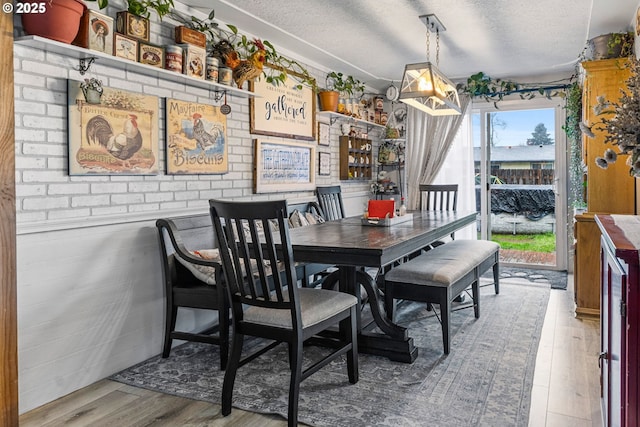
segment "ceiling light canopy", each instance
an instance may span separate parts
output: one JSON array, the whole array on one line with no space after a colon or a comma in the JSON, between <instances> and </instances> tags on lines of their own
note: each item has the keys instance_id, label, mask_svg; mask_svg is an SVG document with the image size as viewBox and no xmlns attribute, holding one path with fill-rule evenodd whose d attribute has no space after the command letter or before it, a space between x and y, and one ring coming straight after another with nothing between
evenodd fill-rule
<instances>
[{"instance_id":1,"label":"ceiling light canopy","mask_svg":"<svg viewBox=\"0 0 640 427\"><path fill-rule=\"evenodd\" d=\"M439 61L439 33L446 30L434 14L420 16L427 28L427 62L411 64L406 65L402 81L399 100L431 115L437 116L442 115L456 115L461 114L461 110L458 93L454 84L433 64L429 62L430 32L436 32L436 65Z\"/></svg>"}]
</instances>

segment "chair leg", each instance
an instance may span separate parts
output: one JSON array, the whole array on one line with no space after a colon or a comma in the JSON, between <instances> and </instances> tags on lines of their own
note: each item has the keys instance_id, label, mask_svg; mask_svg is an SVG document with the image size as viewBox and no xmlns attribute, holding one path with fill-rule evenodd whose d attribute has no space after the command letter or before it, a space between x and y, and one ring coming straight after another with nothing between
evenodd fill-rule
<instances>
[{"instance_id":1,"label":"chair leg","mask_svg":"<svg viewBox=\"0 0 640 427\"><path fill-rule=\"evenodd\" d=\"M495 294L499 294L499 263L497 260L496 262L493 266L493 274L494 282Z\"/></svg>"},{"instance_id":2,"label":"chair leg","mask_svg":"<svg viewBox=\"0 0 640 427\"><path fill-rule=\"evenodd\" d=\"M359 379L358 345L357 340L357 329L356 308L354 305L350 310L350 317L342 322L348 322L350 323L343 328L347 332L346 341L352 343L352 349L347 352L347 365L349 382L353 384L357 383Z\"/></svg>"},{"instance_id":3,"label":"chair leg","mask_svg":"<svg viewBox=\"0 0 640 427\"><path fill-rule=\"evenodd\" d=\"M231 352L229 356L229 362L226 368L223 384L222 393L222 415L226 416L231 413L232 405L232 397L234 384L237 371L239 367L244 338L244 335L236 333L234 331L231 348Z\"/></svg>"},{"instance_id":4,"label":"chair leg","mask_svg":"<svg viewBox=\"0 0 640 427\"><path fill-rule=\"evenodd\" d=\"M178 308L174 306L170 307L172 308L167 307L165 326L164 342L163 349L162 358L167 358L170 354L172 342L171 334L175 328L176 321Z\"/></svg>"},{"instance_id":5,"label":"chair leg","mask_svg":"<svg viewBox=\"0 0 640 427\"><path fill-rule=\"evenodd\" d=\"M229 308L227 304L223 302L221 306L218 311L218 319L220 328L219 333L220 369L224 371L228 363L229 353L229 336L230 330L229 323L229 316L230 312Z\"/></svg>"},{"instance_id":6,"label":"chair leg","mask_svg":"<svg viewBox=\"0 0 640 427\"><path fill-rule=\"evenodd\" d=\"M479 303L480 301L479 284L479 280L476 280L472 285L472 295L474 310L474 314L476 319L480 317L480 307Z\"/></svg>"},{"instance_id":7,"label":"chair leg","mask_svg":"<svg viewBox=\"0 0 640 427\"><path fill-rule=\"evenodd\" d=\"M449 354L450 350L450 337L449 328L451 309L451 302L447 295L445 290L440 297L440 302L439 300L443 337L444 354Z\"/></svg>"},{"instance_id":8,"label":"chair leg","mask_svg":"<svg viewBox=\"0 0 640 427\"><path fill-rule=\"evenodd\" d=\"M385 290L384 294L385 302L385 308L386 314L388 319L394 322L395 312L395 302L393 296L393 286L389 281L385 285Z\"/></svg>"},{"instance_id":9,"label":"chair leg","mask_svg":"<svg viewBox=\"0 0 640 427\"><path fill-rule=\"evenodd\" d=\"M298 418L298 405L300 386L302 379L302 360L303 342L301 341L295 340L290 345L293 350L289 352L292 359L291 362L291 373L289 393L288 416L288 427L296 427Z\"/></svg>"}]
</instances>

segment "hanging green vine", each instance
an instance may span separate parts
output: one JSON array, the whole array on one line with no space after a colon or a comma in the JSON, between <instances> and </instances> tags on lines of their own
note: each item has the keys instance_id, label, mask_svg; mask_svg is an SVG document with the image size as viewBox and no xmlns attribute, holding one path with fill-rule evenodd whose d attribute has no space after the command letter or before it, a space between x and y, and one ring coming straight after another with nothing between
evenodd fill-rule
<instances>
[{"instance_id":1,"label":"hanging green vine","mask_svg":"<svg viewBox=\"0 0 640 427\"><path fill-rule=\"evenodd\" d=\"M565 103L566 119L563 128L567 136L569 155L569 199L570 205L577 207L581 207L585 205L584 194L584 171L582 147L582 133L580 126L582 115L582 89L576 80L568 88Z\"/></svg>"},{"instance_id":2,"label":"hanging green vine","mask_svg":"<svg viewBox=\"0 0 640 427\"><path fill-rule=\"evenodd\" d=\"M500 79L494 79L482 72L471 75L467 80L465 85L463 82L457 85L458 92L466 94L472 97L479 97L484 99L488 102L493 102L495 107L498 108L497 103L503 100L505 96L518 93L521 99L532 99L539 95L549 99L553 97L565 97L564 89L568 86L559 82L535 83L522 83Z\"/></svg>"}]
</instances>

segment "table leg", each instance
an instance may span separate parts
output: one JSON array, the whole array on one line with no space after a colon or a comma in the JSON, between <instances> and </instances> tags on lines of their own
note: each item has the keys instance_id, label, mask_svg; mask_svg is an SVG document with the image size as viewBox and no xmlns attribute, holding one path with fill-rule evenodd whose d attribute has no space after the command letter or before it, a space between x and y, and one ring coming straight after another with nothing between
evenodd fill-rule
<instances>
[{"instance_id":1,"label":"table leg","mask_svg":"<svg viewBox=\"0 0 640 427\"><path fill-rule=\"evenodd\" d=\"M407 329L393 323L386 317L380 292L374 280L365 272L355 267L349 266L339 266L339 287L340 291L351 293L358 299L357 313L358 329L358 343L360 352L385 356L392 360L408 363L412 363L417 356L417 349L413 343L413 339L409 338ZM363 330L362 324L361 299L361 285L367 291L368 301L375 324L383 333Z\"/></svg>"}]
</instances>

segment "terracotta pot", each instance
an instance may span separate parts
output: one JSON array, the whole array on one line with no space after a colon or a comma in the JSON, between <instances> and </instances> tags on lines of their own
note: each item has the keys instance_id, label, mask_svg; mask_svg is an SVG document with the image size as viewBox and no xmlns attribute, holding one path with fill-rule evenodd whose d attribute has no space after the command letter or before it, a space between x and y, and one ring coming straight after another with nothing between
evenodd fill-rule
<instances>
[{"instance_id":1,"label":"terracotta pot","mask_svg":"<svg viewBox=\"0 0 640 427\"><path fill-rule=\"evenodd\" d=\"M41 14L31 13L22 14L22 24L24 29L27 34L40 36L65 43L72 43L78 32L81 18L87 6L81 0L52 0L51 3L47 3L46 12ZM25 3L37 3L41 0L21 0Z\"/></svg>"},{"instance_id":2,"label":"terracotta pot","mask_svg":"<svg viewBox=\"0 0 640 427\"><path fill-rule=\"evenodd\" d=\"M336 112L338 108L339 93L335 91L319 91L320 107L321 111L331 111Z\"/></svg>"}]
</instances>

